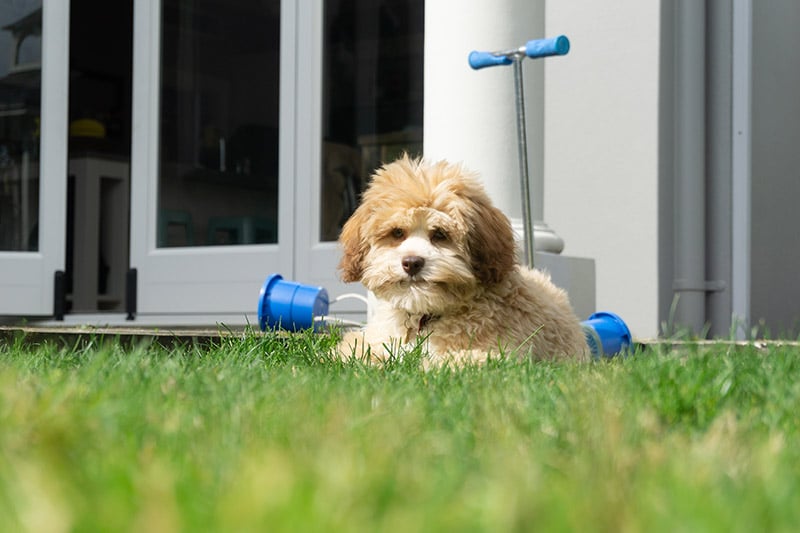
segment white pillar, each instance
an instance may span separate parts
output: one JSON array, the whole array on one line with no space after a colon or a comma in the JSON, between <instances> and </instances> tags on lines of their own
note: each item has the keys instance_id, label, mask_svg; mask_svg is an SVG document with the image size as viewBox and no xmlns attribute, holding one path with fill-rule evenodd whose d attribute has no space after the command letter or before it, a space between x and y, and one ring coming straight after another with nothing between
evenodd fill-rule
<instances>
[{"instance_id":1,"label":"white pillar","mask_svg":"<svg viewBox=\"0 0 800 533\"><path fill-rule=\"evenodd\" d=\"M431 0L425 5L425 45L424 154L432 160L445 159L464 162L467 167L480 173L487 189L495 204L507 214L519 236L523 231L518 162L513 73L511 67L496 67L475 71L468 66L467 57L471 50L491 51L519 47L529 40L544 37L544 0L462 0L454 10L453 3L441 0ZM565 243L543 223L543 143L544 103L543 60L526 60L523 64L526 108L528 152L532 212L535 223L535 247L536 251L561 252Z\"/></svg>"}]
</instances>

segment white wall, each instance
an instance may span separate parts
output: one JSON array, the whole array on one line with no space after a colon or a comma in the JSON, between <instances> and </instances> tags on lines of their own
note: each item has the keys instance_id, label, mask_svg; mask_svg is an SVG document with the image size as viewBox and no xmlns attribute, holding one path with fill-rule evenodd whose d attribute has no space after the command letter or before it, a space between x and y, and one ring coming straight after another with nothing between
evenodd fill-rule
<instances>
[{"instance_id":1,"label":"white wall","mask_svg":"<svg viewBox=\"0 0 800 533\"><path fill-rule=\"evenodd\" d=\"M598 2L591 0L559 0L546 3L546 31L548 35L567 34L573 47L565 60L545 62L545 220L565 241L565 254L595 258L596 262L597 308L614 312L626 319L635 337L654 337L658 332L658 96L660 4L657 0L621 0Z\"/></svg>"}]
</instances>

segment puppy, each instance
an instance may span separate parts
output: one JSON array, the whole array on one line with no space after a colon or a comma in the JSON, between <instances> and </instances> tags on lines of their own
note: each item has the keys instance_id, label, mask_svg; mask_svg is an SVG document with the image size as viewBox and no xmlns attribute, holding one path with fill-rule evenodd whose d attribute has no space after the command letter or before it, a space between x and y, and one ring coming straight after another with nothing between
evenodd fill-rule
<instances>
[{"instance_id":1,"label":"puppy","mask_svg":"<svg viewBox=\"0 0 800 533\"><path fill-rule=\"evenodd\" d=\"M364 330L347 332L339 346L340 356L384 360L422 342L430 364L482 362L492 353L539 359L563 359L588 360L589 354L583 331L565 292L552 284L548 275L518 264L512 229L508 218L494 206L476 177L458 165L442 161L433 163L405 156L377 170L362 197L362 203L344 226L339 240L344 252L339 266L343 282L359 281L378 298L378 306Z\"/></svg>"}]
</instances>

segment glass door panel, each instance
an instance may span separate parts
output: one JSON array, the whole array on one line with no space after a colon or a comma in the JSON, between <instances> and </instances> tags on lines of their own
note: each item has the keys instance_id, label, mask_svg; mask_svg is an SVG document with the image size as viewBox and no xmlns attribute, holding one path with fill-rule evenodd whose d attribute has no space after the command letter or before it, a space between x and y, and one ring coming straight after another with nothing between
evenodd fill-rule
<instances>
[{"instance_id":1,"label":"glass door panel","mask_svg":"<svg viewBox=\"0 0 800 533\"><path fill-rule=\"evenodd\" d=\"M359 195L374 169L405 152L415 156L422 153L423 91L424 0L390 0L379 2L368 0L329 0L324 3L322 87L322 147L320 241L333 241L337 239L342 226L357 205Z\"/></svg>"},{"instance_id":2,"label":"glass door panel","mask_svg":"<svg viewBox=\"0 0 800 533\"><path fill-rule=\"evenodd\" d=\"M18 2L0 4L0 103L0 251L26 252L39 250L39 201L40 179L39 171L40 149L41 77L42 42L42 15L41 0L30 0Z\"/></svg>"},{"instance_id":3,"label":"glass door panel","mask_svg":"<svg viewBox=\"0 0 800 533\"><path fill-rule=\"evenodd\" d=\"M278 217L278 156L280 27L278 2L263 2L259 0L202 0L184 1L164 0L162 10L161 104L160 138L160 172L158 194L158 247L262 244L277 243Z\"/></svg>"},{"instance_id":4,"label":"glass door panel","mask_svg":"<svg viewBox=\"0 0 800 533\"><path fill-rule=\"evenodd\" d=\"M41 0L20 0L0 3L0 272L0 315L47 315L53 312L55 271L64 269L64 234L66 183L66 137L69 6L68 2L53 2L43 8Z\"/></svg>"}]
</instances>

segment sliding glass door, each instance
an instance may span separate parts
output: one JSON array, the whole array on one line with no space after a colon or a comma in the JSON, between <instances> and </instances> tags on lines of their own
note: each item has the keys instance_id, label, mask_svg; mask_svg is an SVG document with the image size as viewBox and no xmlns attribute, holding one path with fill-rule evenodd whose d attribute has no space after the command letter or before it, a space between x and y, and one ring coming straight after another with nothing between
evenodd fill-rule
<instances>
[{"instance_id":1,"label":"sliding glass door","mask_svg":"<svg viewBox=\"0 0 800 533\"><path fill-rule=\"evenodd\" d=\"M292 28L294 9L283 9L280 0L180 0L136 0L134 27L134 123L133 127L131 265L136 271L138 292L137 314L211 315L238 323L254 313L261 281L272 271L292 272L293 242L292 162L294 81L291 31L282 33L281 28Z\"/></svg>"},{"instance_id":2,"label":"sliding glass door","mask_svg":"<svg viewBox=\"0 0 800 533\"><path fill-rule=\"evenodd\" d=\"M254 322L259 289L268 274L276 271L288 279L325 286L331 294L362 289L337 282L338 235L374 168L402 151L420 152L422 141L422 71L424 3L420 0L230 0L136 0L134 14L133 146L131 162L131 264L137 279L137 319L153 316L197 317L197 321Z\"/></svg>"}]
</instances>

